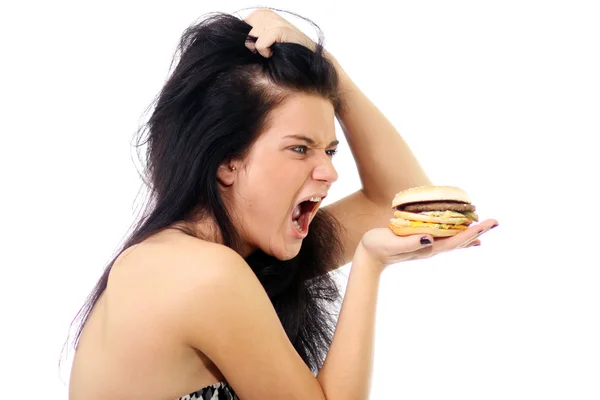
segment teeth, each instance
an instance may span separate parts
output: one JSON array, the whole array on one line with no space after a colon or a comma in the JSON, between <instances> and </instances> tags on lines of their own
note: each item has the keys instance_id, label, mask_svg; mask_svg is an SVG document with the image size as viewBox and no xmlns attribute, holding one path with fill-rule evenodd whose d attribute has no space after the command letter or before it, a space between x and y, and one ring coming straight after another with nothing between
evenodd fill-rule
<instances>
[{"instance_id":1,"label":"teeth","mask_svg":"<svg viewBox=\"0 0 600 400\"><path fill-rule=\"evenodd\" d=\"M311 197L309 200L309 201L314 202L319 202L323 199L320 197Z\"/></svg>"},{"instance_id":2,"label":"teeth","mask_svg":"<svg viewBox=\"0 0 600 400\"><path fill-rule=\"evenodd\" d=\"M292 222L294 226L298 231L302 231L302 227L299 224L297 220L293 220Z\"/></svg>"}]
</instances>

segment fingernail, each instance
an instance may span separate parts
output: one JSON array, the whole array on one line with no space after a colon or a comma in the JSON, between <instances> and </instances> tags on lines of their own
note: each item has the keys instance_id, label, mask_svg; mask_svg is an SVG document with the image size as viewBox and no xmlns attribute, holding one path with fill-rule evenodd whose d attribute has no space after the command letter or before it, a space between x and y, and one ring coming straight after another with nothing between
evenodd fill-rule
<instances>
[{"instance_id":1,"label":"fingernail","mask_svg":"<svg viewBox=\"0 0 600 400\"><path fill-rule=\"evenodd\" d=\"M489 229L492 229L498 226L498 224L496 224L494 225Z\"/></svg>"},{"instance_id":2,"label":"fingernail","mask_svg":"<svg viewBox=\"0 0 600 400\"><path fill-rule=\"evenodd\" d=\"M420 242L423 246L427 246L432 244L432 242L428 239L430 238L424 237L422 238L421 238Z\"/></svg>"},{"instance_id":3,"label":"fingernail","mask_svg":"<svg viewBox=\"0 0 600 400\"><path fill-rule=\"evenodd\" d=\"M477 247L482 245L479 243L475 243L477 244L473 244L472 247Z\"/></svg>"}]
</instances>

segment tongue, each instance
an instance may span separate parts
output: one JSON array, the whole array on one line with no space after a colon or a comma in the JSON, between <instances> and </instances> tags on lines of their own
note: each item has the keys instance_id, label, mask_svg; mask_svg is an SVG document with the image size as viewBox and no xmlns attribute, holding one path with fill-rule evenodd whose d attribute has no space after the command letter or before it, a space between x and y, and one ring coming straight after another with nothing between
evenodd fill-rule
<instances>
[{"instance_id":1,"label":"tongue","mask_svg":"<svg viewBox=\"0 0 600 400\"><path fill-rule=\"evenodd\" d=\"M298 224L301 228L301 231L305 231L307 229L308 225L308 213L303 212L301 215L298 219Z\"/></svg>"},{"instance_id":2,"label":"tongue","mask_svg":"<svg viewBox=\"0 0 600 400\"><path fill-rule=\"evenodd\" d=\"M297 219L301 214L301 210L300 205L297 205L294 209L292 214L292 218L294 219Z\"/></svg>"}]
</instances>

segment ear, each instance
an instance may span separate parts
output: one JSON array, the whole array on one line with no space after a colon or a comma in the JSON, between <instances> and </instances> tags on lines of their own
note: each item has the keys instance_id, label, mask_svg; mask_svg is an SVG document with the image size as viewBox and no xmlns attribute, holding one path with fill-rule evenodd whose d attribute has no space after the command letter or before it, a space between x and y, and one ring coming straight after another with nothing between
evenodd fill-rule
<instances>
[{"instance_id":1,"label":"ear","mask_svg":"<svg viewBox=\"0 0 600 400\"><path fill-rule=\"evenodd\" d=\"M237 165L230 161L222 164L219 168L217 172L217 178L220 183L225 186L231 186L234 182L237 175L238 169Z\"/></svg>"}]
</instances>

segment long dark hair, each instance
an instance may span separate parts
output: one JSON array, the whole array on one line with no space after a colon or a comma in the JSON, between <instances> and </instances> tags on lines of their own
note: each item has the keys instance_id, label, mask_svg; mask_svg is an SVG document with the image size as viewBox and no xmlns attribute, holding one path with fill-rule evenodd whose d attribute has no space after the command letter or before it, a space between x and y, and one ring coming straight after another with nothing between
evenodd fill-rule
<instances>
[{"instance_id":1,"label":"long dark hair","mask_svg":"<svg viewBox=\"0 0 600 400\"><path fill-rule=\"evenodd\" d=\"M279 43L272 45L272 56L267 59L245 47L246 40L257 40L247 36L252 27L237 17L222 13L211 13L184 31L173 60L179 60L156 100L154 109L138 140L138 146L146 146L144 182L148 189L149 196L143 213L115 257L110 262L73 322L79 322L74 342L75 348L86 321L98 299L106 287L112 265L120 253L156 233L179 222L200 216L209 217L216 222L224 245L239 251L241 241L220 194L217 181L217 170L224 161L244 157L260 133L268 113L288 96L296 92L314 93L329 99L337 111L340 106L338 99L338 80L335 69L323 53L321 35L314 52L298 44ZM334 328L333 307L339 299L338 288L327 270L341 262L342 245L339 239L341 227L335 219L324 210L320 210L312 222L310 232L303 242L300 252L293 260L281 261L260 251L250 254L247 261L265 288L289 338L306 364L314 373L321 367L330 344ZM195 235L193 231L182 229L186 234Z\"/></svg>"}]
</instances>

